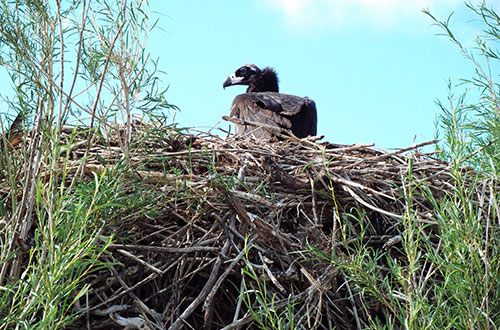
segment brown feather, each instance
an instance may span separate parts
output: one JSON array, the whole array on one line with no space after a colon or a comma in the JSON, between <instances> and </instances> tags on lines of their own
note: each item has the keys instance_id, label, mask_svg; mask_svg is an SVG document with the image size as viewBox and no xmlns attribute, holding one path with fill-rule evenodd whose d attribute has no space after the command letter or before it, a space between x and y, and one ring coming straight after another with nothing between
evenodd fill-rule
<instances>
[{"instance_id":1,"label":"brown feather","mask_svg":"<svg viewBox=\"0 0 500 330\"><path fill-rule=\"evenodd\" d=\"M287 94L271 92L263 92L261 93L249 93L236 96L232 104L230 116L246 121L261 123L276 127L291 129L293 134L300 138L316 134L316 110L314 102L310 99ZM258 138L271 138L271 132L248 125L236 125L236 134L241 136L250 134Z\"/></svg>"}]
</instances>

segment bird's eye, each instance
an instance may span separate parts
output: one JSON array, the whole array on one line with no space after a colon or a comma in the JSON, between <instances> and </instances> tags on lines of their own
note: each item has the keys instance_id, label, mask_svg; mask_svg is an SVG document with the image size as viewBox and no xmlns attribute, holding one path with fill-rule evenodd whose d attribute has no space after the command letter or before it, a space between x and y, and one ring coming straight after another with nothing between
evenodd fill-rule
<instances>
[{"instance_id":1,"label":"bird's eye","mask_svg":"<svg viewBox=\"0 0 500 330\"><path fill-rule=\"evenodd\" d=\"M246 68L241 68L240 71L240 75L245 75L246 73Z\"/></svg>"}]
</instances>

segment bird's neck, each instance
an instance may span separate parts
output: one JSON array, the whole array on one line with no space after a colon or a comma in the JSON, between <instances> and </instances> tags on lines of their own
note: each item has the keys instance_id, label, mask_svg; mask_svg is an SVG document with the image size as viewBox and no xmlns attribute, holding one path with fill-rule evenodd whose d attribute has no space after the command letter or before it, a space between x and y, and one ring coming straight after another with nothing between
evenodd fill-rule
<instances>
[{"instance_id":1,"label":"bird's neck","mask_svg":"<svg viewBox=\"0 0 500 330\"><path fill-rule=\"evenodd\" d=\"M261 73L257 79L255 79L254 83L249 86L246 93L253 92L279 92L278 82L278 78L276 72L271 68L265 68Z\"/></svg>"}]
</instances>

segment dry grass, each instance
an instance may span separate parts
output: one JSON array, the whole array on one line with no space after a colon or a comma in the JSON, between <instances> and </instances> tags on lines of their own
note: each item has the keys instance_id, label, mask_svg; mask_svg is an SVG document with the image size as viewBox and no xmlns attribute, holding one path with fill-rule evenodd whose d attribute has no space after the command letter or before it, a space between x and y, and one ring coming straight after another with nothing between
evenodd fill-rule
<instances>
[{"instance_id":1,"label":"dry grass","mask_svg":"<svg viewBox=\"0 0 500 330\"><path fill-rule=\"evenodd\" d=\"M303 140L287 139L273 143L232 138L223 139L209 134L183 135L170 128L156 127L135 123L128 164L124 165L120 139L116 133L101 136L88 148L88 131L79 131L67 150L72 176L65 178L69 183L83 168L84 177L119 166L128 168L121 188L128 194L146 194L154 199L154 209L139 210L113 221L108 227L117 237L103 260L115 263L108 269L103 269L87 280L90 290L77 306L82 312L80 328L98 329L142 326L146 328L225 329L257 328L250 310L265 312L261 302L289 323L282 328L291 328L290 319L303 328L332 329L353 329L373 318L390 319L389 311L352 293L344 273L332 263L315 260L318 253L333 257L343 255L359 239L346 230L360 231L364 225L363 244L392 253L397 259L403 220L410 208L416 219L425 225L425 235L433 236L433 208L421 191L427 191L437 198L453 187L448 165L418 152L418 148L434 141L394 152L378 150L371 145L344 145ZM63 129L61 141L70 141L71 129ZM358 214L357 219L347 214ZM88 159L82 161L88 150ZM422 187L415 190L410 185Z\"/></svg>"}]
</instances>

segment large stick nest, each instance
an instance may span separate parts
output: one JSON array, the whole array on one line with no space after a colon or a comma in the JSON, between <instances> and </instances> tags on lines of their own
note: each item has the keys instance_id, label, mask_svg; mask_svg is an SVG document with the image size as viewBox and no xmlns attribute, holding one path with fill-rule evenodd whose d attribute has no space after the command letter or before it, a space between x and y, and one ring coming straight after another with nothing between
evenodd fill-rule
<instances>
[{"instance_id":1,"label":"large stick nest","mask_svg":"<svg viewBox=\"0 0 500 330\"><path fill-rule=\"evenodd\" d=\"M426 225L426 234L433 235L432 206L423 192L433 194L435 199L453 188L448 164L419 153L418 148L425 144L393 152L375 149L372 145L345 145L293 139L269 142L229 137L225 139L207 134L189 135L178 134L172 129L141 125L135 125L128 158L124 156L118 141L126 134L109 134L92 147L86 165L86 173L104 171L125 158L129 160L126 180L130 180L130 194L138 189L157 198L156 210L132 213L108 228L126 240L111 244L104 260L116 263L89 278L90 291L78 306L82 311L81 328L102 329L140 328L145 329L242 329L259 327L250 311L265 314L262 301L285 321L292 318L305 329L349 329L368 325L367 320L377 318L384 322L390 312L352 291L344 273L332 262L315 258L319 255L336 257L345 253L350 243L357 243L357 236L345 237L347 228L355 232L367 226L363 244L392 253L397 259L403 221L409 214ZM71 162L80 162L86 151L85 142L89 133L82 131L73 142ZM412 189L420 184L423 189Z\"/></svg>"}]
</instances>

